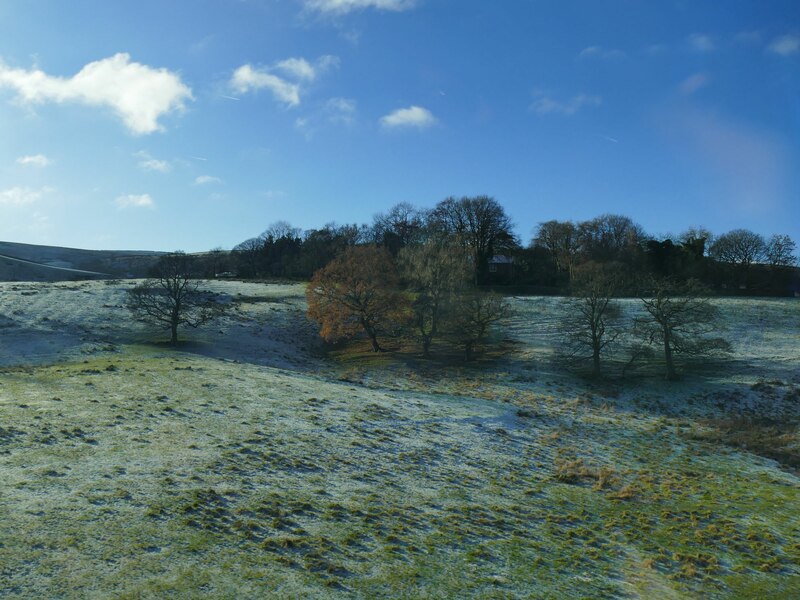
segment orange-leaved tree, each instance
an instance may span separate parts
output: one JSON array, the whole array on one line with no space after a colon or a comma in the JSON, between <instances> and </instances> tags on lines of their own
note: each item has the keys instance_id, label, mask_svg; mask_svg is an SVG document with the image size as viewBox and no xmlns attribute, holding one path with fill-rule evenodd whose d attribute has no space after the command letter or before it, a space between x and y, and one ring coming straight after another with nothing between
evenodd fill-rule
<instances>
[{"instance_id":1,"label":"orange-leaved tree","mask_svg":"<svg viewBox=\"0 0 800 600\"><path fill-rule=\"evenodd\" d=\"M376 353L382 350L377 336L389 330L402 320L405 310L405 298L400 292L397 271L390 254L386 249L366 246L348 248L326 266L315 273L306 291L309 317L321 324L320 335L327 341L333 342L352 337L361 331L367 334Z\"/></svg>"}]
</instances>

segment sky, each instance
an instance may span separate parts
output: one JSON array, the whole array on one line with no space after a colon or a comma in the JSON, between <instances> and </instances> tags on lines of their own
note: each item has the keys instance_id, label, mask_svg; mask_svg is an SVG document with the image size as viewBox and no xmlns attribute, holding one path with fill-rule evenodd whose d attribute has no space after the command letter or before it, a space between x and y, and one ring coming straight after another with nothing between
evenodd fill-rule
<instances>
[{"instance_id":1,"label":"sky","mask_svg":"<svg viewBox=\"0 0 800 600\"><path fill-rule=\"evenodd\" d=\"M606 212L628 215L653 235L675 235L691 226L704 226L718 234L737 228L800 238L800 5L796 0L607 0L169 0L110 1L105 0L5 0L0 3L0 240L96 249L201 250L232 247L282 219L304 230L330 223L365 223L400 201L426 208L449 196L491 195L506 208L523 243L528 243L538 223L552 219L585 220Z\"/></svg>"}]
</instances>

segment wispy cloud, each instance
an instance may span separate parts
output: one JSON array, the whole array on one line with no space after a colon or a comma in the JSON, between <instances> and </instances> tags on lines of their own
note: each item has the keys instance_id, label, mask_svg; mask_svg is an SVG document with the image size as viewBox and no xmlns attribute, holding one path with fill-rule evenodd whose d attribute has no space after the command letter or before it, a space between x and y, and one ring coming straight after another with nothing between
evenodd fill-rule
<instances>
[{"instance_id":1,"label":"wispy cloud","mask_svg":"<svg viewBox=\"0 0 800 600\"><path fill-rule=\"evenodd\" d=\"M229 84L232 89L240 94L263 89L270 91L275 99L289 106L297 106L301 102L302 84L313 82L319 75L327 71L339 67L340 61L338 57L330 55L324 55L317 59L313 64L305 59L293 57L278 62L268 67L254 67L248 63L235 70Z\"/></svg>"},{"instance_id":2,"label":"wispy cloud","mask_svg":"<svg viewBox=\"0 0 800 600\"><path fill-rule=\"evenodd\" d=\"M535 92L536 100L530 105L530 109L541 116L550 115L555 115L570 116L574 115L584 108L602 104L602 98L598 96L594 95L581 94L575 95L565 100L558 100L543 92Z\"/></svg>"},{"instance_id":3,"label":"wispy cloud","mask_svg":"<svg viewBox=\"0 0 800 600\"><path fill-rule=\"evenodd\" d=\"M672 139L681 155L693 157L696 167L705 170L708 176L719 180L726 190L725 197L719 199L719 210L727 212L734 211L742 215L754 215L774 211L777 205L793 201L787 196L788 182L791 175L790 153L784 141L770 132L756 128L749 124L725 117L713 111L682 107L660 115L658 121L667 136Z\"/></svg>"},{"instance_id":4,"label":"wispy cloud","mask_svg":"<svg viewBox=\"0 0 800 600\"><path fill-rule=\"evenodd\" d=\"M38 154L34 155L22 156L16 159L16 163L24 166L45 167L51 164L51 162L49 158L43 154Z\"/></svg>"},{"instance_id":5,"label":"wispy cloud","mask_svg":"<svg viewBox=\"0 0 800 600\"><path fill-rule=\"evenodd\" d=\"M794 35L784 35L773 40L770 44L767 49L769 52L783 56L788 56L800 52L800 36Z\"/></svg>"},{"instance_id":6,"label":"wispy cloud","mask_svg":"<svg viewBox=\"0 0 800 600\"><path fill-rule=\"evenodd\" d=\"M412 8L417 4L417 0L305 0L305 4L306 10L316 12L327 15L332 15L337 16L370 8L378 10L398 12L404 11Z\"/></svg>"},{"instance_id":7,"label":"wispy cloud","mask_svg":"<svg viewBox=\"0 0 800 600\"><path fill-rule=\"evenodd\" d=\"M94 106L103 106L113 110L133 134L140 135L163 130L158 120L166 114L184 109L185 102L192 99L191 89L183 83L178 75L166 69L158 69L130 61L130 56L124 52L87 64L78 73L71 77L52 76L38 69L14 69L0 62L0 86L14 90L20 103L26 105L73 102Z\"/></svg>"},{"instance_id":8,"label":"wispy cloud","mask_svg":"<svg viewBox=\"0 0 800 600\"><path fill-rule=\"evenodd\" d=\"M207 175L201 175L196 178L194 182L196 186L197 185L222 184L222 180L218 177Z\"/></svg>"},{"instance_id":9,"label":"wispy cloud","mask_svg":"<svg viewBox=\"0 0 800 600\"><path fill-rule=\"evenodd\" d=\"M357 108L356 101L352 99L339 97L329 99L325 104L323 112L327 121L333 124L352 125L355 119Z\"/></svg>"},{"instance_id":10,"label":"wispy cloud","mask_svg":"<svg viewBox=\"0 0 800 600\"><path fill-rule=\"evenodd\" d=\"M295 120L295 127L304 134L307 139L311 139L318 128L324 125L352 126L356 122L357 108L356 101L349 98L335 97L329 99L315 111L307 115L299 117Z\"/></svg>"},{"instance_id":11,"label":"wispy cloud","mask_svg":"<svg viewBox=\"0 0 800 600\"><path fill-rule=\"evenodd\" d=\"M618 59L626 57L626 53L618 49L608 49L601 46L589 46L580 51L577 58L582 60L591 59Z\"/></svg>"},{"instance_id":12,"label":"wispy cloud","mask_svg":"<svg viewBox=\"0 0 800 600\"><path fill-rule=\"evenodd\" d=\"M54 191L54 188L48 187L44 187L37 190L26 187L17 186L4 190L0 190L0 205L22 205L34 203L46 194Z\"/></svg>"},{"instance_id":13,"label":"wispy cloud","mask_svg":"<svg viewBox=\"0 0 800 600\"><path fill-rule=\"evenodd\" d=\"M760 42L762 38L762 32L758 30L751 31L742 31L734 35L734 42L738 44L756 44Z\"/></svg>"},{"instance_id":14,"label":"wispy cloud","mask_svg":"<svg viewBox=\"0 0 800 600\"><path fill-rule=\"evenodd\" d=\"M163 173L167 173L172 169L172 165L168 161L156 159L145 151L139 151L133 155L139 159L138 166L139 168L145 171L154 171Z\"/></svg>"},{"instance_id":15,"label":"wispy cloud","mask_svg":"<svg viewBox=\"0 0 800 600\"><path fill-rule=\"evenodd\" d=\"M690 76L683 81L681 83L679 87L681 93L687 96L691 95L707 85L709 81L709 76L705 73L696 73Z\"/></svg>"},{"instance_id":16,"label":"wispy cloud","mask_svg":"<svg viewBox=\"0 0 800 600\"><path fill-rule=\"evenodd\" d=\"M254 69L251 65L247 64L236 69L230 83L232 88L241 94L256 90L266 89L271 92L275 99L290 106L297 106L300 102L300 84L289 82L263 69Z\"/></svg>"},{"instance_id":17,"label":"wispy cloud","mask_svg":"<svg viewBox=\"0 0 800 600\"><path fill-rule=\"evenodd\" d=\"M652 56L662 55L667 52L669 48L667 44L661 43L656 43L648 45L644 48L644 52Z\"/></svg>"},{"instance_id":18,"label":"wispy cloud","mask_svg":"<svg viewBox=\"0 0 800 600\"><path fill-rule=\"evenodd\" d=\"M712 38L708 34L694 33L687 37L687 43L692 50L699 52L709 52L714 50L716 46Z\"/></svg>"},{"instance_id":19,"label":"wispy cloud","mask_svg":"<svg viewBox=\"0 0 800 600\"><path fill-rule=\"evenodd\" d=\"M115 200L115 202L120 209L135 208L147 208L151 209L155 207L155 204L152 198L149 194L145 193L146 194L131 194L118 196Z\"/></svg>"},{"instance_id":20,"label":"wispy cloud","mask_svg":"<svg viewBox=\"0 0 800 600\"><path fill-rule=\"evenodd\" d=\"M412 105L407 108L398 109L380 118L380 125L385 129L404 129L408 128L425 129L431 127L438 121L430 111L422 107Z\"/></svg>"}]
</instances>

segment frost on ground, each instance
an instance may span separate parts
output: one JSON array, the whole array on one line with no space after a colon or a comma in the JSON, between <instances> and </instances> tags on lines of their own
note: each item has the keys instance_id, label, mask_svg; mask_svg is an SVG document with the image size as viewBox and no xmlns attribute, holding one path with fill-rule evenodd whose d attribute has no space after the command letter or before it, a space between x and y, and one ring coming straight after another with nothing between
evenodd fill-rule
<instances>
[{"instance_id":1,"label":"frost on ground","mask_svg":"<svg viewBox=\"0 0 800 600\"><path fill-rule=\"evenodd\" d=\"M563 373L549 348L557 337L559 299L520 299L508 333L514 352L505 359L468 367L364 354L331 362L318 352L314 328L304 320L303 286L272 286L226 282L212 285L238 309L202 330L184 332L187 342L178 349L151 342L164 336L131 319L123 306L126 283L87 282L58 284L0 284L0 362L0 593L9 598L382 597L561 598L565 597L790 598L800 587L800 479L788 466L708 435L717 419L767 417L796 425L787 444L796 443L800 405L800 306L788 301L724 300L727 330L737 349L735 370L692 374L676 386L642 375L624 384L591 385Z\"/></svg>"}]
</instances>

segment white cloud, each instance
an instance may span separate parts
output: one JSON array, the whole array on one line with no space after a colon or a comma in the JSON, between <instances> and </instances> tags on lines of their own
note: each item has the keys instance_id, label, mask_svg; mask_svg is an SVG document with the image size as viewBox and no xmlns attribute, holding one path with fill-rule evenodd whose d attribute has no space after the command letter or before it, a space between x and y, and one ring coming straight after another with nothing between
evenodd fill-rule
<instances>
[{"instance_id":1,"label":"white cloud","mask_svg":"<svg viewBox=\"0 0 800 600\"><path fill-rule=\"evenodd\" d=\"M324 111L329 122L336 124L350 125L354 122L357 108L355 100L346 98L336 97L328 100L325 104Z\"/></svg>"},{"instance_id":2,"label":"white cloud","mask_svg":"<svg viewBox=\"0 0 800 600\"><path fill-rule=\"evenodd\" d=\"M606 49L600 46L590 46L583 49L578 55L578 59L590 59L594 58L609 59L618 59L623 58L627 55L623 51L616 49Z\"/></svg>"},{"instance_id":3,"label":"white cloud","mask_svg":"<svg viewBox=\"0 0 800 600\"><path fill-rule=\"evenodd\" d=\"M340 60L337 56L325 55L318 58L313 64L303 58L292 57L278 62L270 67L254 68L250 63L237 68L230 81L230 87L241 94L262 89L268 89L277 100L290 106L296 106L300 104L303 83L311 83L321 74L340 65ZM276 75L273 71L279 71L283 76Z\"/></svg>"},{"instance_id":4,"label":"white cloud","mask_svg":"<svg viewBox=\"0 0 800 600\"><path fill-rule=\"evenodd\" d=\"M708 52L715 49L715 45L711 37L706 34L694 33L687 38L687 42L692 49L699 52Z\"/></svg>"},{"instance_id":5,"label":"white cloud","mask_svg":"<svg viewBox=\"0 0 800 600\"><path fill-rule=\"evenodd\" d=\"M37 154L35 155L23 156L16 159L16 163L25 166L45 167L51 164L50 159L46 156L42 154Z\"/></svg>"},{"instance_id":6,"label":"white cloud","mask_svg":"<svg viewBox=\"0 0 800 600\"><path fill-rule=\"evenodd\" d=\"M298 80L313 80L316 76L316 72L313 66L308 61L303 58L289 58L279 62L275 66L275 68Z\"/></svg>"},{"instance_id":7,"label":"white cloud","mask_svg":"<svg viewBox=\"0 0 800 600\"><path fill-rule=\"evenodd\" d=\"M305 6L307 10L314 11L324 14L331 15L343 15L355 11L363 10L369 8L388 11L398 12L407 10L412 8L417 4L416 0L305 0Z\"/></svg>"},{"instance_id":8,"label":"white cloud","mask_svg":"<svg viewBox=\"0 0 800 600\"><path fill-rule=\"evenodd\" d=\"M681 93L688 96L693 94L700 89L708 84L710 78L704 73L696 73L685 79L679 86Z\"/></svg>"},{"instance_id":9,"label":"white cloud","mask_svg":"<svg viewBox=\"0 0 800 600\"><path fill-rule=\"evenodd\" d=\"M387 115L383 116L380 120L381 125L386 129L409 128L425 129L435 124L437 120L429 110L418 106L410 106L410 107L396 110Z\"/></svg>"},{"instance_id":10,"label":"white cloud","mask_svg":"<svg viewBox=\"0 0 800 600\"><path fill-rule=\"evenodd\" d=\"M67 78L49 75L38 69L13 69L0 62L0 86L15 90L20 103L31 104L76 102L93 106L104 106L113 110L132 133L139 135L164 130L158 121L165 114L183 109L185 101L192 99L191 89L181 82L180 76L166 69L155 69L139 63L131 62L129 54L119 53L111 57L87 64L74 76Z\"/></svg>"},{"instance_id":11,"label":"white cloud","mask_svg":"<svg viewBox=\"0 0 800 600\"><path fill-rule=\"evenodd\" d=\"M168 161L156 159L150 155L145 151L139 151L133 155L140 159L138 163L139 168L145 171L155 171L163 173L169 172L172 168L172 166Z\"/></svg>"},{"instance_id":12,"label":"white cloud","mask_svg":"<svg viewBox=\"0 0 800 600\"><path fill-rule=\"evenodd\" d=\"M296 129L303 133L307 139L311 139L319 128L327 124L332 125L347 126L351 126L355 123L357 111L357 105L355 100L341 97L335 97L329 99L323 104L311 113L295 119L295 125Z\"/></svg>"},{"instance_id":13,"label":"white cloud","mask_svg":"<svg viewBox=\"0 0 800 600\"><path fill-rule=\"evenodd\" d=\"M263 69L254 69L251 65L247 64L236 69L231 80L231 86L240 93L244 93L255 90L266 89L270 91L277 100L291 106L297 106L300 102L300 86L295 83L291 83Z\"/></svg>"},{"instance_id":14,"label":"white cloud","mask_svg":"<svg viewBox=\"0 0 800 600\"><path fill-rule=\"evenodd\" d=\"M151 196L147 193L138 195L132 194L119 196L114 200L120 209L133 208L154 208L155 204Z\"/></svg>"},{"instance_id":15,"label":"white cloud","mask_svg":"<svg viewBox=\"0 0 800 600\"><path fill-rule=\"evenodd\" d=\"M535 101L531 105L529 108L541 116L553 114L567 116L571 116L575 114L585 107L601 105L603 99L598 96L583 94L576 95L564 101L558 100L546 94L539 92Z\"/></svg>"},{"instance_id":16,"label":"white cloud","mask_svg":"<svg viewBox=\"0 0 800 600\"><path fill-rule=\"evenodd\" d=\"M792 35L785 35L775 39L768 47L768 51L783 56L787 56L798 53L800 50L800 36Z\"/></svg>"},{"instance_id":17,"label":"white cloud","mask_svg":"<svg viewBox=\"0 0 800 600\"><path fill-rule=\"evenodd\" d=\"M37 201L44 195L55 190L49 187L44 187L36 190L26 187L17 186L4 190L0 191L0 205L19 205L30 204Z\"/></svg>"},{"instance_id":18,"label":"white cloud","mask_svg":"<svg viewBox=\"0 0 800 600\"><path fill-rule=\"evenodd\" d=\"M222 180L218 177L206 175L200 175L195 180L195 185L220 184L222 183Z\"/></svg>"}]
</instances>

